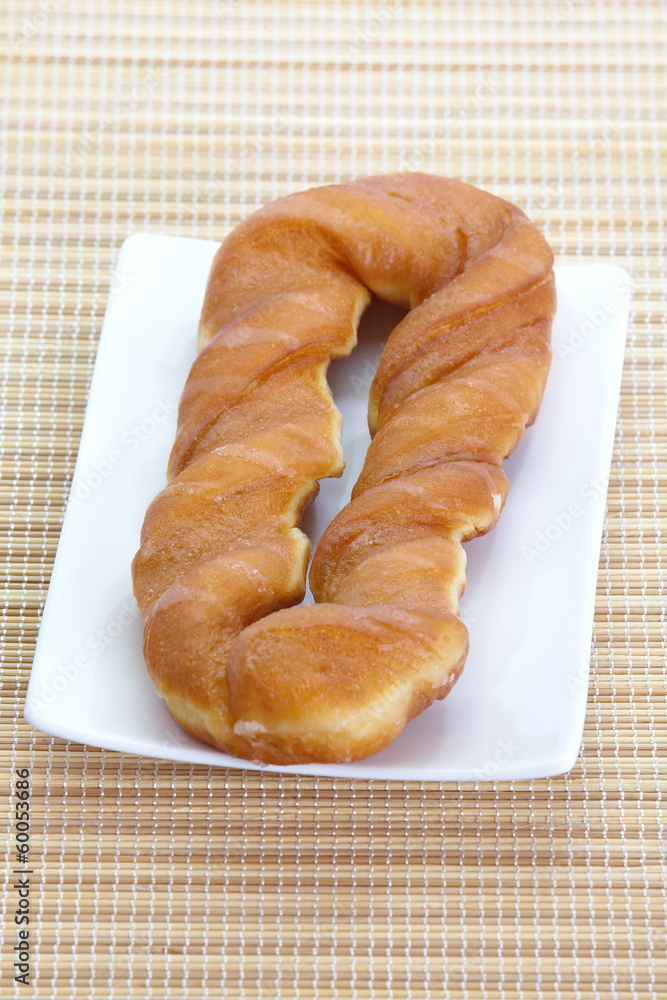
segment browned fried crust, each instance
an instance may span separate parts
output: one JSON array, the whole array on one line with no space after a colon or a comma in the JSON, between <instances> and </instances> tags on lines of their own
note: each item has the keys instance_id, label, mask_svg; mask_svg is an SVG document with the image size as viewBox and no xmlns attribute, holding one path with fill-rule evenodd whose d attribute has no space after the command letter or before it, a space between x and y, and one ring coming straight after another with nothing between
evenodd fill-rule
<instances>
[{"instance_id":1,"label":"browned fried crust","mask_svg":"<svg viewBox=\"0 0 667 1000\"><path fill-rule=\"evenodd\" d=\"M495 526L508 486L500 466L538 412L550 361L550 334L555 302L551 249L518 208L462 182L416 173L375 177L291 195L261 209L234 230L219 250L212 266L201 319L200 352L184 388L170 467L171 481L148 508L133 569L135 593L146 622L145 657L156 687L181 725L197 737L239 757L274 763L358 760L387 746L413 716L447 693L463 668L468 640L457 606L466 579L462 542ZM340 420L325 379L328 363L351 351L369 292L411 309L387 342L370 394L369 419L373 439L352 500L329 525L314 555L309 582L318 605L301 607L310 545L298 526L304 506L317 493L319 478L341 474Z\"/></svg>"}]
</instances>

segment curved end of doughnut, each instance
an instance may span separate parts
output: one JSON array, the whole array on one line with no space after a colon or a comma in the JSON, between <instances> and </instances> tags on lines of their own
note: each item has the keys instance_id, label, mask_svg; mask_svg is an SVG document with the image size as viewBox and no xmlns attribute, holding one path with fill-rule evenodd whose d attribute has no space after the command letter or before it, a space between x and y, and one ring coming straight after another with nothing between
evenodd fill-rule
<instances>
[{"instance_id":1,"label":"curved end of doughnut","mask_svg":"<svg viewBox=\"0 0 667 1000\"><path fill-rule=\"evenodd\" d=\"M389 606L358 608L332 604L292 608L276 613L246 628L232 646L228 663L229 704L235 721L234 734L249 743L251 750L240 755L275 764L355 761L375 754L393 742L411 718L448 693L461 672L468 649L468 633L462 622L454 615Z\"/></svg>"},{"instance_id":2,"label":"curved end of doughnut","mask_svg":"<svg viewBox=\"0 0 667 1000\"><path fill-rule=\"evenodd\" d=\"M236 755L247 756L251 749L242 738L234 734L234 719L228 706L227 661L230 648L241 629L279 607L287 607L302 600L304 592L304 574L310 547L309 539L298 529L292 529L283 535L255 546L239 546L230 552L194 566L161 596L147 616L144 639L145 660L157 692L165 701L176 721L193 736Z\"/></svg>"},{"instance_id":3,"label":"curved end of doughnut","mask_svg":"<svg viewBox=\"0 0 667 1000\"><path fill-rule=\"evenodd\" d=\"M233 756L249 760L255 760L252 743L241 736L234 733L233 722L228 715L226 706L206 709L202 706L194 705L186 698L180 697L172 692L162 694L171 715L183 730L195 738Z\"/></svg>"}]
</instances>

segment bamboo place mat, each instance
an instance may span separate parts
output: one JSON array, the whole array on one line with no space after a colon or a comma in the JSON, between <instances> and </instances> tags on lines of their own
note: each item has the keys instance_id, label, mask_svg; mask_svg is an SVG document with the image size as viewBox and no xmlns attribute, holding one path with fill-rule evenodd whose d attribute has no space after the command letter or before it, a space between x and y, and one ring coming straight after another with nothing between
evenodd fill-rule
<instances>
[{"instance_id":1,"label":"bamboo place mat","mask_svg":"<svg viewBox=\"0 0 667 1000\"><path fill-rule=\"evenodd\" d=\"M4 6L0 37L8 70L3 95L2 169L3 475L3 747L8 855L0 995L42 998L249 997L665 998L663 819L665 616L661 505L665 510L665 246L662 183L666 170L665 5L647 2L357 2L25 0ZM33 732L22 720L23 697L76 455L97 341L108 294L124 284L112 267L123 238L139 230L221 239L238 220L269 199L306 186L401 168L459 176L519 203L543 227L560 263L615 260L633 275L634 293L621 406L599 572L590 693L582 754L570 775L533 782L425 785L307 778L189 766L104 752ZM12 982L17 906L13 782L21 767L31 769L30 985Z\"/></svg>"}]
</instances>

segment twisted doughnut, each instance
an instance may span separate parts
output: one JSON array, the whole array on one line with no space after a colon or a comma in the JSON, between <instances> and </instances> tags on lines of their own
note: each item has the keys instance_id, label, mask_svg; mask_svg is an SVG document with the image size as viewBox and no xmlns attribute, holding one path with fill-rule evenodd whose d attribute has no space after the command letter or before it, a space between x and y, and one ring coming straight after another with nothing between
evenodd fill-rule
<instances>
[{"instance_id":1,"label":"twisted doughnut","mask_svg":"<svg viewBox=\"0 0 667 1000\"><path fill-rule=\"evenodd\" d=\"M189 733L236 756L272 763L355 760L375 753L393 741L409 719L449 691L462 669L469 641L457 607L465 582L463 542L496 525L508 487L501 465L538 412L550 361L550 333L555 304L551 249L518 208L462 182L416 173L375 177L287 196L254 213L225 240L212 264L200 326L200 351L185 385L169 467L170 482L148 507L133 568L134 590L145 621L144 656L156 687L176 719ZM373 439L352 499L327 528L314 555L310 579L316 605L291 607L303 598L310 545L297 525L321 478L341 474L340 419L326 381L327 366L353 349L359 318L369 301L369 292L411 310L389 336L370 394L369 421Z\"/></svg>"}]
</instances>

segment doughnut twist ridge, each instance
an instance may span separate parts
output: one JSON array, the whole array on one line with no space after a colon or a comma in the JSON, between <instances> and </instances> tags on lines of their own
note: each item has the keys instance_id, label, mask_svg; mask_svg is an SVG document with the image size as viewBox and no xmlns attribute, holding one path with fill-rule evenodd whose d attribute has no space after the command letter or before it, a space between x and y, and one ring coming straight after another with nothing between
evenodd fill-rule
<instances>
[{"instance_id":1,"label":"doughnut twist ridge","mask_svg":"<svg viewBox=\"0 0 667 1000\"><path fill-rule=\"evenodd\" d=\"M380 750L396 738L407 721L450 690L465 661L469 637L457 611L466 576L463 542L492 528L499 518L508 486L501 466L538 412L550 362L550 335L555 299L551 249L535 227L517 207L462 182L408 172L365 179L283 197L252 215L227 237L213 261L201 317L200 346L181 399L167 486L148 507L133 568L134 590L145 621L144 653L152 679L176 720L191 734L237 757L279 764L357 760ZM389 336L370 392L369 423L373 438L352 499L327 528L314 554L309 578L316 605L293 607L303 598L310 545L297 525L321 478L341 475L340 419L326 381L328 363L351 352L369 292L410 310Z\"/></svg>"}]
</instances>

